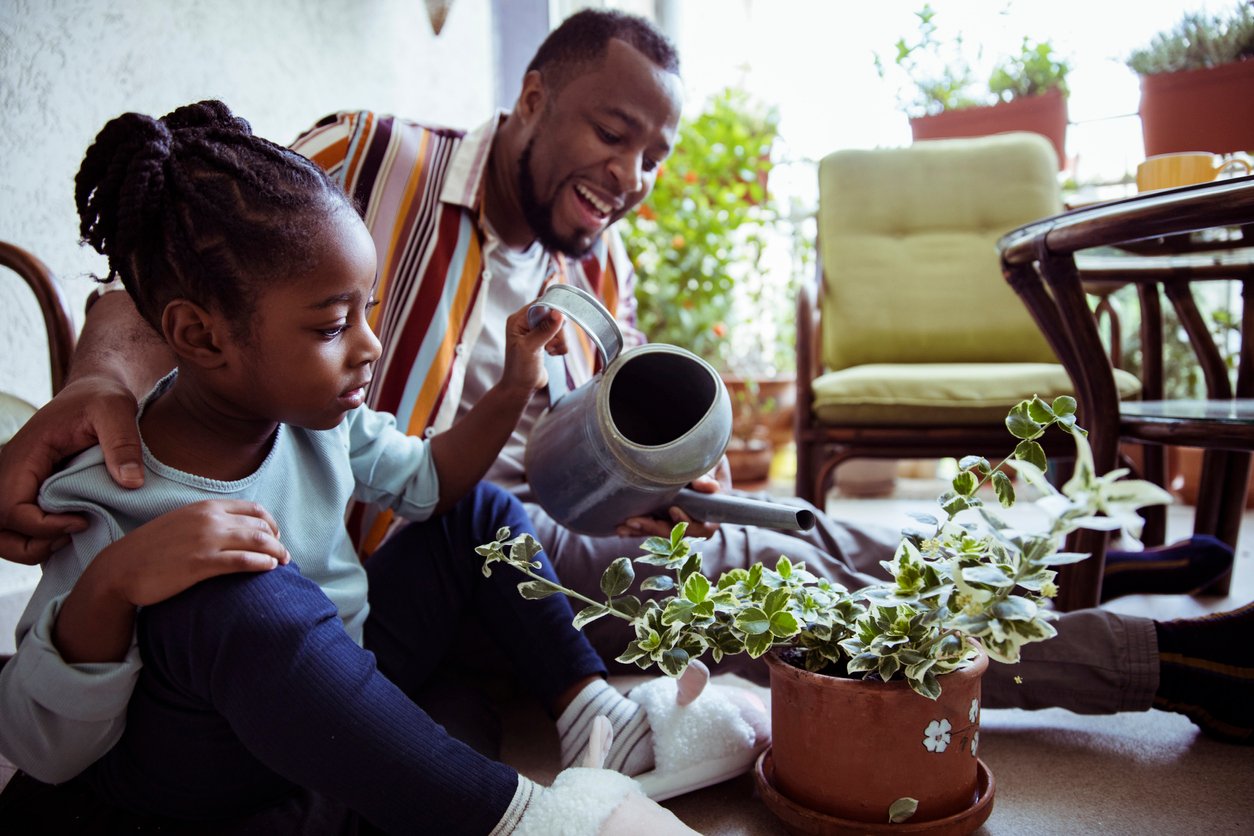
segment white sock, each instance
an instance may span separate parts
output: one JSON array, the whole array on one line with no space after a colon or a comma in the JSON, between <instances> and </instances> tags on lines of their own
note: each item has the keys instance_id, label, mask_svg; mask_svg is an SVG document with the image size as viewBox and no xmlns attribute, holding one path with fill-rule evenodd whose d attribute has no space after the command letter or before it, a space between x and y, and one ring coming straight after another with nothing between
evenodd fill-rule
<instances>
[{"instance_id":1,"label":"white sock","mask_svg":"<svg viewBox=\"0 0 1254 836\"><path fill-rule=\"evenodd\" d=\"M582 689L557 720L562 767L566 768L579 762L587 748L593 719L598 715L607 717L613 729L614 739L603 766L632 777L647 771L654 767L653 737L646 713L640 705L626 698L604 680L598 678Z\"/></svg>"}]
</instances>

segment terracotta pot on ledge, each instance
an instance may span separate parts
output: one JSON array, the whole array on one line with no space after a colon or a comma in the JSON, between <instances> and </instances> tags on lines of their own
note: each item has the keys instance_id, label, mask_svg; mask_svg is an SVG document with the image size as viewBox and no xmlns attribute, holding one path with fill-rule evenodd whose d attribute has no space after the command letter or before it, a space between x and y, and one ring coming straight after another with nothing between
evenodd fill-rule
<instances>
[{"instance_id":1,"label":"terracotta pot on ledge","mask_svg":"<svg viewBox=\"0 0 1254 836\"><path fill-rule=\"evenodd\" d=\"M937 114L909 119L914 141L964 137L978 137L1013 131L1027 131L1043 135L1053 143L1059 162L1060 170L1066 167L1065 140L1068 121L1066 97L1057 88L1041 94L988 106L969 107L943 111Z\"/></svg>"}]
</instances>

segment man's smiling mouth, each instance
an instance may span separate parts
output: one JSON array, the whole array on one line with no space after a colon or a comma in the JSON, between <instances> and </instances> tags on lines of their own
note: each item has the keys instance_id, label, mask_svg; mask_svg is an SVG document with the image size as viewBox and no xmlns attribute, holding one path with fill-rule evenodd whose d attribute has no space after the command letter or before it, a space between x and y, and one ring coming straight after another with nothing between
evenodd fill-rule
<instances>
[{"instance_id":1,"label":"man's smiling mouth","mask_svg":"<svg viewBox=\"0 0 1254 836\"><path fill-rule=\"evenodd\" d=\"M586 187L581 184L576 184L574 188L577 194L603 216L609 216L613 207L595 195Z\"/></svg>"}]
</instances>

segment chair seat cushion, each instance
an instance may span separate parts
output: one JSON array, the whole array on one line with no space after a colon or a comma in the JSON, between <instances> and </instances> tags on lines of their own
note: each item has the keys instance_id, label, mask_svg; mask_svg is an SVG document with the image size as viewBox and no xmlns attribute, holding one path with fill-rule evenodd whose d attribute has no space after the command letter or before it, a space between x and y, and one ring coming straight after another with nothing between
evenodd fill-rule
<instances>
[{"instance_id":1,"label":"chair seat cushion","mask_svg":"<svg viewBox=\"0 0 1254 836\"><path fill-rule=\"evenodd\" d=\"M865 364L826 374L813 381L813 412L820 423L833 426L970 426L1001 422L1017 402L1035 395L1050 403L1057 396L1075 394L1070 379L1061 365L1046 363L927 363L923 364ZM1136 376L1116 369L1116 384L1121 400L1138 398L1141 386Z\"/></svg>"}]
</instances>

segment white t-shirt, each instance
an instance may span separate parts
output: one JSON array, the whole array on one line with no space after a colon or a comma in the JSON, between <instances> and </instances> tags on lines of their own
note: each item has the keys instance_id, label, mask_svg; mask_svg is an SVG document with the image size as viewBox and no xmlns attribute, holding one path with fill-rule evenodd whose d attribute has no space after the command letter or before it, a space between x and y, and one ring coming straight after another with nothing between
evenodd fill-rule
<instances>
[{"instance_id":1,"label":"white t-shirt","mask_svg":"<svg viewBox=\"0 0 1254 836\"><path fill-rule=\"evenodd\" d=\"M485 217L484 257L486 265L484 290L487 294L482 330L469 359L457 416L458 420L499 381L503 369L505 350L505 322L510 315L539 296L548 271L549 253L536 241L524 250L513 249L503 244ZM534 395L496 461L485 476L486 480L515 491L525 484L523 461L527 439L536 422L549 404L548 392L541 390Z\"/></svg>"}]
</instances>

